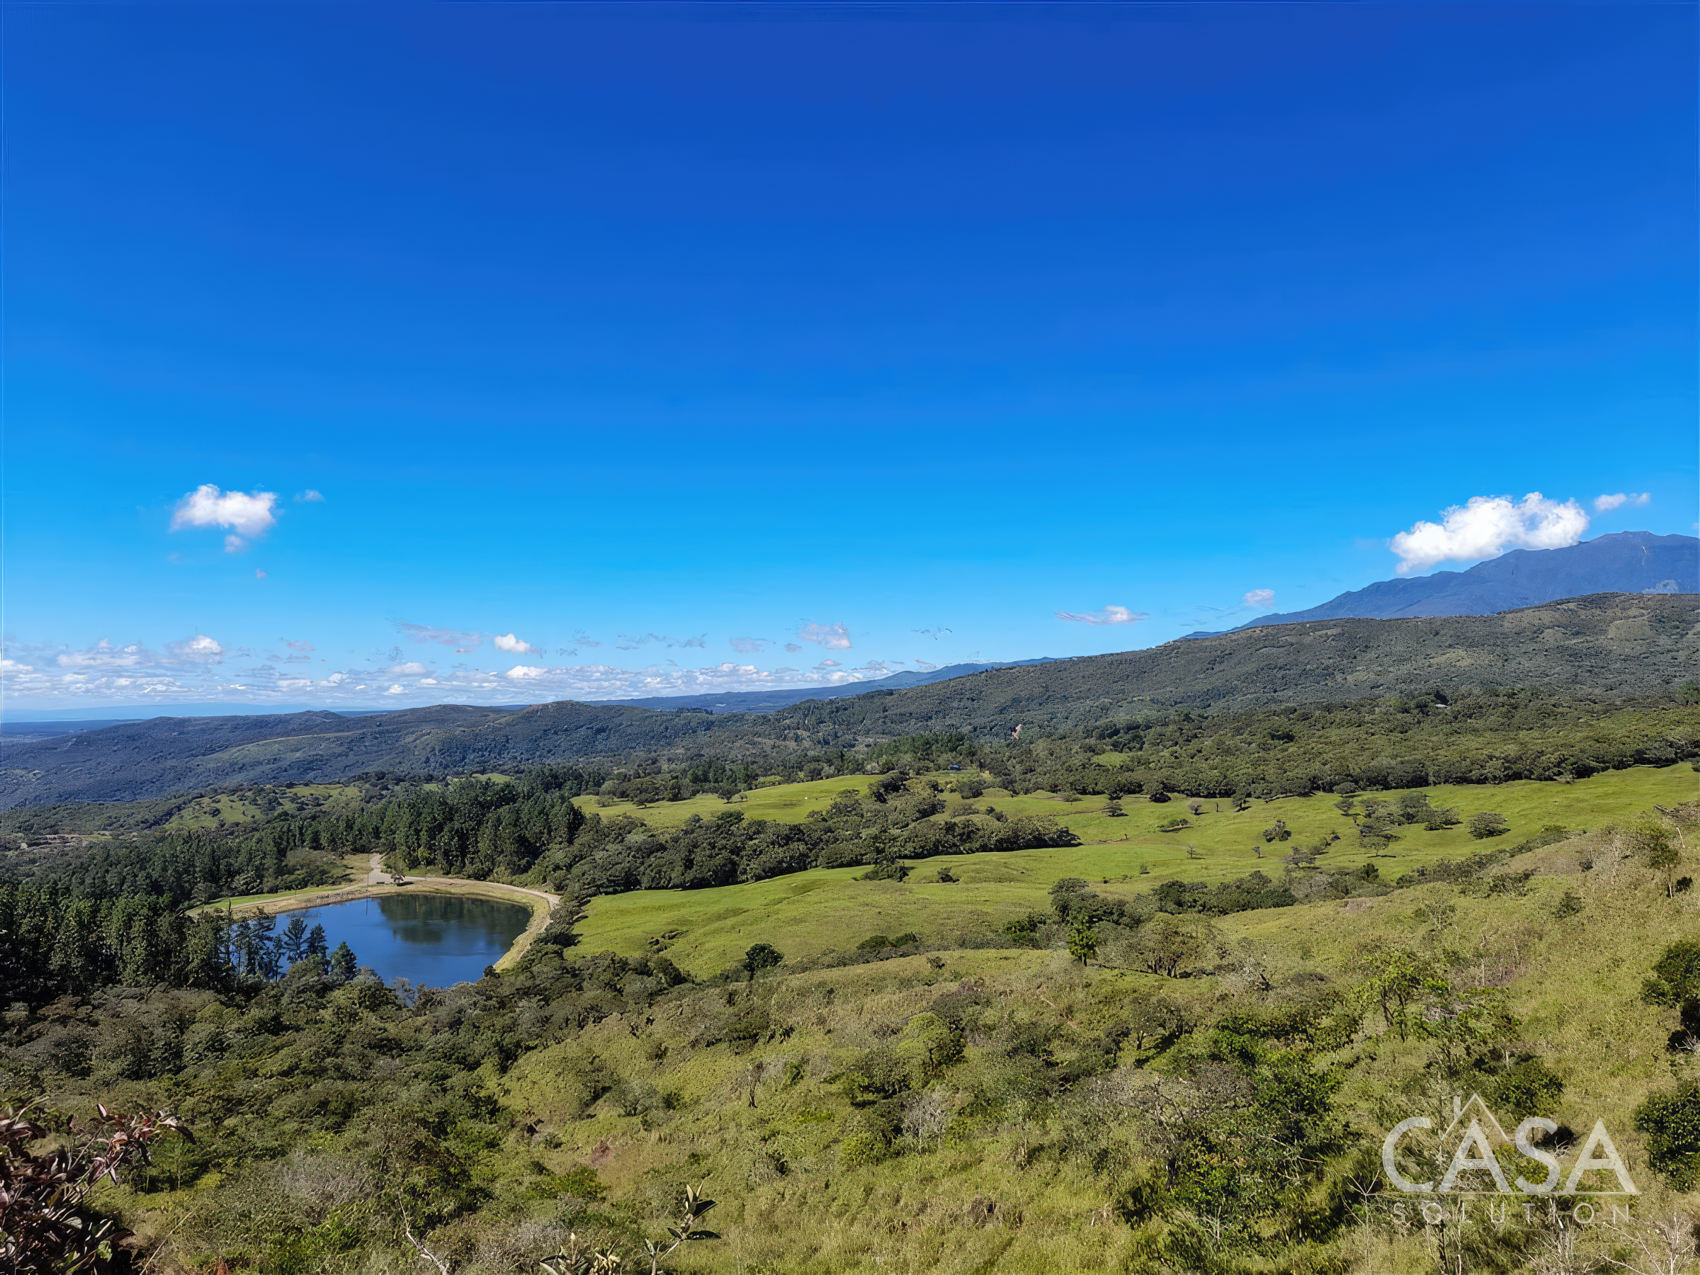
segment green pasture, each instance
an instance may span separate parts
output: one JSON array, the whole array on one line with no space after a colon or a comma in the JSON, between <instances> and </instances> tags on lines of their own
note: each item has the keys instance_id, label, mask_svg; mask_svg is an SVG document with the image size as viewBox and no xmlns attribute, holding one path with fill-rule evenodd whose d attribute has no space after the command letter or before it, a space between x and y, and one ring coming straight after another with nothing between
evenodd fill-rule
<instances>
[{"instance_id":1,"label":"green pasture","mask_svg":"<svg viewBox=\"0 0 1700 1275\"><path fill-rule=\"evenodd\" d=\"M862 797L874 776L854 774L824 780L772 785L740 793L730 802L715 794L701 794L681 801L639 805L625 801L608 801L592 796L577 798L577 804L587 813L595 813L604 817L631 816L660 829L680 826L694 815L710 819L723 810L740 810L746 818L799 823L815 810L825 810L840 793L849 790ZM957 777L952 772L946 772L938 778Z\"/></svg>"},{"instance_id":2,"label":"green pasture","mask_svg":"<svg viewBox=\"0 0 1700 1275\"><path fill-rule=\"evenodd\" d=\"M1161 804L1130 798L1120 819L1103 813L1101 797L1070 802L1048 795L1009 797L990 792L978 802L1014 814L1051 814L1082 837L1082 846L919 859L906 882L858 881L863 869L818 869L759 882L693 891L642 891L594 899L579 930L583 950L635 955L655 950L649 940L662 937L668 956L693 974L709 974L735 963L750 944L765 940L794 958L850 948L867 936L915 931L933 946L948 946L953 935L994 927L1048 904L1048 889L1061 877L1084 877L1103 894L1133 895L1171 878L1219 882L1259 870L1279 878L1282 855L1338 832L1341 838L1319 862L1321 871L1353 871L1372 861L1387 882L1419 866L1521 841L1550 824L1591 831L1657 806L1695 798L1697 778L1690 765L1608 772L1571 783L1522 781L1493 786L1442 786L1426 789L1434 805L1457 809L1464 824L1435 832L1408 825L1390 847L1376 852L1359 847L1351 821L1337 811L1333 796L1278 799L1235 813L1228 802L1207 801L1202 815L1191 817L1184 796ZM1474 840L1464 825L1480 811L1498 811L1511 823L1509 833L1489 841ZM1277 819L1284 820L1293 834L1287 842L1265 843L1261 833ZM1158 832L1159 824L1184 814L1193 825L1177 832ZM936 880L941 867L959 878L952 884ZM784 787L819 789L842 781Z\"/></svg>"}]
</instances>

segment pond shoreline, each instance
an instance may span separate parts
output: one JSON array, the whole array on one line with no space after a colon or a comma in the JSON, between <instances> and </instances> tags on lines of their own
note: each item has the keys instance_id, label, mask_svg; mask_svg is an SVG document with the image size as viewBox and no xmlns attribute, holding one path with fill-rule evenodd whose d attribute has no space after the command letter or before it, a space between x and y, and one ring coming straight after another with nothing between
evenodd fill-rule
<instances>
[{"instance_id":1,"label":"pond shoreline","mask_svg":"<svg viewBox=\"0 0 1700 1275\"><path fill-rule=\"evenodd\" d=\"M448 877L403 877L399 884L382 869L379 856L373 854L367 880L330 887L316 887L239 901L217 900L191 910L191 915L217 910L227 912L233 919L263 913L270 915L343 903L365 898L412 894L432 894L479 897L526 906L531 915L525 928L493 966L499 973L516 965L548 923L561 897L544 891L500 883Z\"/></svg>"}]
</instances>

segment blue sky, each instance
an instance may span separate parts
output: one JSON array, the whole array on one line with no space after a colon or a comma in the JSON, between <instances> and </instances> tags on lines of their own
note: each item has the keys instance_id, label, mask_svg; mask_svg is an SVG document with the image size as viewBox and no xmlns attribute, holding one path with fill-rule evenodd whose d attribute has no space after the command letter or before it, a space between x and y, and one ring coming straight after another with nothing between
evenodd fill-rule
<instances>
[{"instance_id":1,"label":"blue sky","mask_svg":"<svg viewBox=\"0 0 1700 1275\"><path fill-rule=\"evenodd\" d=\"M1688 5L849 8L14 6L6 16L4 616L7 709L223 703L395 706L805 685L943 663L1121 650L1316 602L1368 581L1628 528L1691 532L1696 516L1695 9Z\"/></svg>"}]
</instances>

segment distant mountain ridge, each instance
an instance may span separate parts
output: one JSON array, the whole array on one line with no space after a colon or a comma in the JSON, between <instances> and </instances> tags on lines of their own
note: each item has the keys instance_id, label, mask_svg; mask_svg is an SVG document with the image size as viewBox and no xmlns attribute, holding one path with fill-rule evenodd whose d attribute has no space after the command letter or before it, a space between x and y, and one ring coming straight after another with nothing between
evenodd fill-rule
<instances>
[{"instance_id":1,"label":"distant mountain ridge","mask_svg":"<svg viewBox=\"0 0 1700 1275\"><path fill-rule=\"evenodd\" d=\"M1462 571L1446 571L1378 582L1305 610L1258 617L1229 632L1260 627L1341 618L1387 619L1491 614L1568 598L1601 593L1700 593L1700 538L1633 531L1605 535L1561 549L1515 550ZM1188 637L1215 636L1201 631Z\"/></svg>"},{"instance_id":2,"label":"distant mountain ridge","mask_svg":"<svg viewBox=\"0 0 1700 1275\"><path fill-rule=\"evenodd\" d=\"M596 702L663 710L692 709L723 713L767 713L809 700L842 698L880 690L891 690L928 684L995 669L1047 663L1051 656L1027 660L946 665L935 669L899 672L885 677L829 686L647 697Z\"/></svg>"},{"instance_id":3,"label":"distant mountain ridge","mask_svg":"<svg viewBox=\"0 0 1700 1275\"><path fill-rule=\"evenodd\" d=\"M446 705L353 717L324 712L250 717L162 718L47 739L0 742L0 809L67 801L129 800L199 791L232 784L331 781L373 771L447 774L505 770L540 762L641 755L737 757L751 762L804 750L850 747L924 730L958 729L982 738L1004 738L1015 725L1076 727L1172 709L1225 710L1348 700L1442 688L1543 687L1567 693L1617 697L1661 693L1691 680L1700 661L1699 597L1614 594L1571 599L1496 615L1385 620L1343 619L1247 630L1136 651L992 669L942 681L807 701L760 715L561 702L514 709Z\"/></svg>"}]
</instances>

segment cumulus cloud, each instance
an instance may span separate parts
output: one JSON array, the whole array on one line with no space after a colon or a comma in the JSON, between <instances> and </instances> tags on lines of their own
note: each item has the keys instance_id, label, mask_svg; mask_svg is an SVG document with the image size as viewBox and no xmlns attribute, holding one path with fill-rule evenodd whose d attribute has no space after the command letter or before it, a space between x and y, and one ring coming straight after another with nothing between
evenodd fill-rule
<instances>
[{"instance_id":1,"label":"cumulus cloud","mask_svg":"<svg viewBox=\"0 0 1700 1275\"><path fill-rule=\"evenodd\" d=\"M325 498L318 490L310 488L296 494L293 499L297 502L308 503L318 503L323 502Z\"/></svg>"},{"instance_id":2,"label":"cumulus cloud","mask_svg":"<svg viewBox=\"0 0 1700 1275\"><path fill-rule=\"evenodd\" d=\"M1450 561L1475 561L1494 557L1513 549L1549 549L1577 544L1590 525L1588 515L1574 499L1561 502L1548 499L1535 491L1514 502L1509 496L1478 496L1443 511L1440 522L1420 521L1391 538L1390 547L1400 560L1396 573L1404 575Z\"/></svg>"},{"instance_id":3,"label":"cumulus cloud","mask_svg":"<svg viewBox=\"0 0 1700 1275\"><path fill-rule=\"evenodd\" d=\"M184 659L200 662L218 662L222 660L225 651L220 643L211 637L203 634L197 634L192 637L169 645L168 649L175 655Z\"/></svg>"},{"instance_id":4,"label":"cumulus cloud","mask_svg":"<svg viewBox=\"0 0 1700 1275\"><path fill-rule=\"evenodd\" d=\"M425 665L415 660L391 666L387 671L392 676L422 676L431 670Z\"/></svg>"},{"instance_id":5,"label":"cumulus cloud","mask_svg":"<svg viewBox=\"0 0 1700 1275\"><path fill-rule=\"evenodd\" d=\"M784 646L784 650L788 653L797 653L805 649L801 644L794 642L787 642Z\"/></svg>"},{"instance_id":6,"label":"cumulus cloud","mask_svg":"<svg viewBox=\"0 0 1700 1275\"><path fill-rule=\"evenodd\" d=\"M729 639L729 644L735 652L748 654L763 652L773 644L769 639L753 637L734 637Z\"/></svg>"},{"instance_id":7,"label":"cumulus cloud","mask_svg":"<svg viewBox=\"0 0 1700 1275\"><path fill-rule=\"evenodd\" d=\"M179 500L174 510L171 525L173 531L189 528L219 528L235 533L226 540L227 552L240 548L244 537L257 537L264 534L276 524L275 508L278 498L277 493L263 492L222 491L216 484L203 484Z\"/></svg>"},{"instance_id":8,"label":"cumulus cloud","mask_svg":"<svg viewBox=\"0 0 1700 1275\"><path fill-rule=\"evenodd\" d=\"M1111 604L1104 607L1102 611L1095 613L1079 613L1059 610L1055 612L1057 618L1064 621L1099 626L1136 623L1149 618L1148 613L1136 612L1124 606Z\"/></svg>"},{"instance_id":9,"label":"cumulus cloud","mask_svg":"<svg viewBox=\"0 0 1700 1275\"><path fill-rule=\"evenodd\" d=\"M533 654L538 653L537 649L529 643L517 637L514 632L493 637L493 644L498 650L511 654Z\"/></svg>"},{"instance_id":10,"label":"cumulus cloud","mask_svg":"<svg viewBox=\"0 0 1700 1275\"><path fill-rule=\"evenodd\" d=\"M1242 605L1246 607L1261 609L1273 607L1275 595L1272 589L1262 588L1248 591L1243 595Z\"/></svg>"},{"instance_id":11,"label":"cumulus cloud","mask_svg":"<svg viewBox=\"0 0 1700 1275\"><path fill-rule=\"evenodd\" d=\"M398 683L389 686L385 693L387 695L399 695L405 693L405 687Z\"/></svg>"},{"instance_id":12,"label":"cumulus cloud","mask_svg":"<svg viewBox=\"0 0 1700 1275\"><path fill-rule=\"evenodd\" d=\"M797 635L802 641L819 645L833 650L848 649L852 646L851 638L846 625L841 622L825 624L811 622L800 626Z\"/></svg>"},{"instance_id":13,"label":"cumulus cloud","mask_svg":"<svg viewBox=\"0 0 1700 1275\"><path fill-rule=\"evenodd\" d=\"M544 677L551 673L549 669L538 666L517 665L507 670L506 677L515 680L536 680Z\"/></svg>"},{"instance_id":14,"label":"cumulus cloud","mask_svg":"<svg viewBox=\"0 0 1700 1275\"><path fill-rule=\"evenodd\" d=\"M1650 493L1620 493L1599 494L1593 501L1593 506L1596 512L1605 513L1613 511L1626 505L1635 507L1646 506L1650 501Z\"/></svg>"},{"instance_id":15,"label":"cumulus cloud","mask_svg":"<svg viewBox=\"0 0 1700 1275\"><path fill-rule=\"evenodd\" d=\"M7 657L0 657L0 675L34 673L35 667Z\"/></svg>"}]
</instances>

